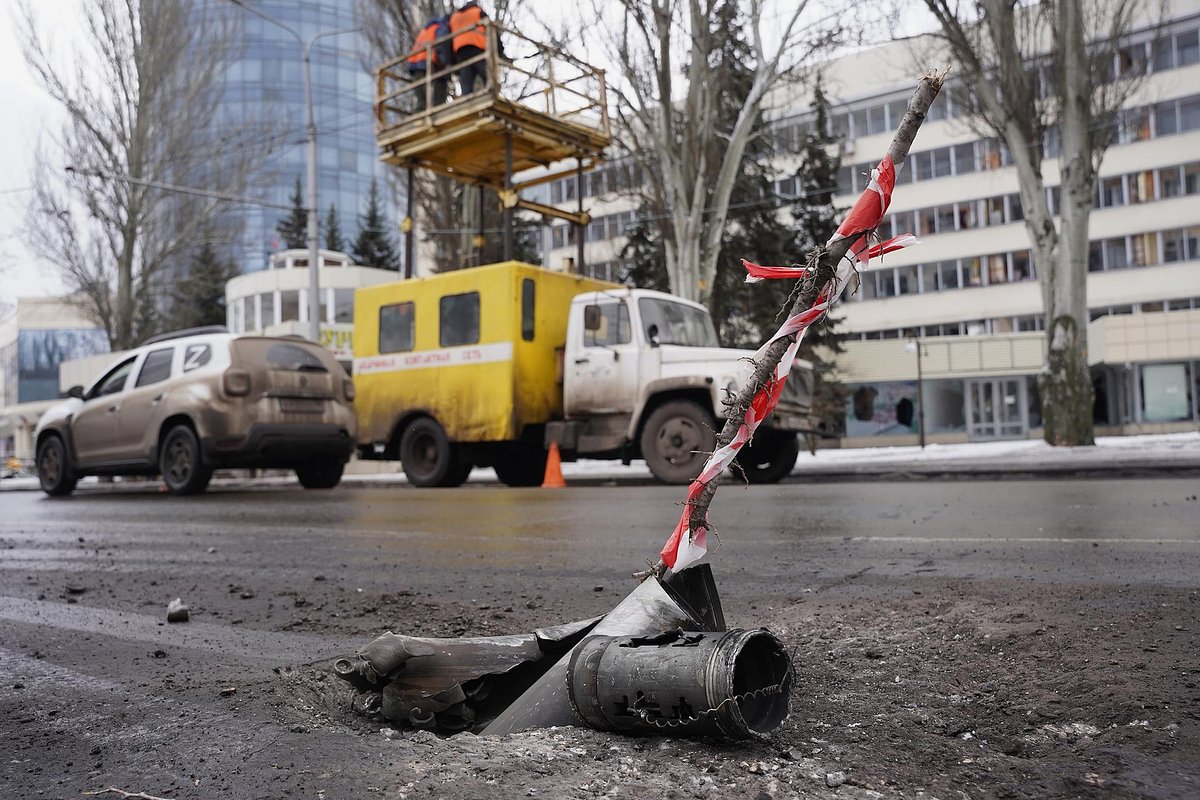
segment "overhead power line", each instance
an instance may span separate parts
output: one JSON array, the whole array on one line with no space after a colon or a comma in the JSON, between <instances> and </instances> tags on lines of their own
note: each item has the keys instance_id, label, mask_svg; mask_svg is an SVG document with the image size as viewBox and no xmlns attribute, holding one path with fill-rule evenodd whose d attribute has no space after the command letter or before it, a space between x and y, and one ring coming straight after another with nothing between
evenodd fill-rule
<instances>
[{"instance_id":1,"label":"overhead power line","mask_svg":"<svg viewBox=\"0 0 1200 800\"><path fill-rule=\"evenodd\" d=\"M131 176L115 174L92 169L81 169L71 166L66 166L67 172L110 180L115 180L165 191L202 197L235 203L287 210L292 210L294 205L275 203L258 199L199 189L161 182L138 179Z\"/></svg>"}]
</instances>

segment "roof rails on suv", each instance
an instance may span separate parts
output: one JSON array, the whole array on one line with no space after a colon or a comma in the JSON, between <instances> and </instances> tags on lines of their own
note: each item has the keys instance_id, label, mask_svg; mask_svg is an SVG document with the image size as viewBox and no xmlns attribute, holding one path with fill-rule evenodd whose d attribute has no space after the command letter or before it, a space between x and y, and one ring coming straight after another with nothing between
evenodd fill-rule
<instances>
[{"instance_id":1,"label":"roof rails on suv","mask_svg":"<svg viewBox=\"0 0 1200 800\"><path fill-rule=\"evenodd\" d=\"M224 334L229 332L225 325L211 325L207 326L197 327L159 334L145 340L140 346L150 345L170 340L192 336L210 334Z\"/></svg>"}]
</instances>

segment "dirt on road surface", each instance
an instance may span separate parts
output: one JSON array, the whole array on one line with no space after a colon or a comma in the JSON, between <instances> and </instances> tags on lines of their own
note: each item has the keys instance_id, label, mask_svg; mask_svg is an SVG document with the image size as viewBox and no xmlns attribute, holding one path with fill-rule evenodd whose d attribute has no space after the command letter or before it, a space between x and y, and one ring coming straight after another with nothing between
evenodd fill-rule
<instances>
[{"instance_id":1,"label":"dirt on road surface","mask_svg":"<svg viewBox=\"0 0 1200 800\"><path fill-rule=\"evenodd\" d=\"M188 546L198 577L192 584L129 575L116 544L67 534L19 534L7 527L0 538L0 553L8 562L0 607L0 731L0 786L5 796L75 798L109 786L169 798L658 798L1194 798L1200 795L1200 597L1196 588L943 574L942 562L913 562L909 580L882 574L887 566L821 571L746 607L725 604L730 626L771 628L794 654L797 676L787 723L766 739L746 743L627 737L564 727L501 737L398 732L352 714L349 688L329 672L330 661L388 628L424 637L515 633L610 609L633 583L598 586L592 576L540 578L519 591L503 585L434 591L421 581L397 579L391 592L357 586L342 563L315 564L259 580L236 563L240 557L199 540ZM180 591L192 607L189 623L165 624L166 595ZM1137 557L1102 540L1085 544L1093 559ZM724 571L717 561L717 587L754 580L741 569ZM145 561L168 560L170 549L148 548Z\"/></svg>"}]
</instances>

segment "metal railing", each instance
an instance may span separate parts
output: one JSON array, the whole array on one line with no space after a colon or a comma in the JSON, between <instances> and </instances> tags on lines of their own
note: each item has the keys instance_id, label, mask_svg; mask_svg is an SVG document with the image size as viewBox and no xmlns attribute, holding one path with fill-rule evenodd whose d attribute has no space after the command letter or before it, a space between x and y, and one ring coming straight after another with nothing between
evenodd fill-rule
<instances>
[{"instance_id":1,"label":"metal railing","mask_svg":"<svg viewBox=\"0 0 1200 800\"><path fill-rule=\"evenodd\" d=\"M376 70L375 113L377 134L417 120L432 124L432 116L441 109L484 96L490 96L494 102L502 101L610 135L610 124L604 72L552 46L541 43L485 19L476 25L485 32L487 46L483 52L462 61L411 72L407 59L417 51L410 51L387 62ZM461 91L463 74L479 63L485 64L485 79L465 96ZM452 40L460 33L440 37L423 45L425 65L433 65L438 48L452 48ZM501 42L512 56L501 56Z\"/></svg>"}]
</instances>

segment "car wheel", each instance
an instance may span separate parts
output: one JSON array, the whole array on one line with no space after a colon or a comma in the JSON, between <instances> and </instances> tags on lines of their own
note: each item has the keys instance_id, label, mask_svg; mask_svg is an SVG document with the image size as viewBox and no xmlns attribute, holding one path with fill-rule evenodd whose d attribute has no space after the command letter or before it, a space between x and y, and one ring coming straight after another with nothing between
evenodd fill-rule
<instances>
[{"instance_id":1,"label":"car wheel","mask_svg":"<svg viewBox=\"0 0 1200 800\"><path fill-rule=\"evenodd\" d=\"M67 496L75 489L78 479L72 472L64 441L59 436L53 435L45 438L39 447L37 453L37 471L41 488L49 496Z\"/></svg>"},{"instance_id":2,"label":"car wheel","mask_svg":"<svg viewBox=\"0 0 1200 800\"><path fill-rule=\"evenodd\" d=\"M169 431L160 448L160 469L164 483L173 495L188 495L204 492L212 476L212 471L203 464L199 443L193 431L185 425L178 425Z\"/></svg>"},{"instance_id":3,"label":"car wheel","mask_svg":"<svg viewBox=\"0 0 1200 800\"><path fill-rule=\"evenodd\" d=\"M646 421L640 441L641 451L652 473L659 481L669 484L686 484L694 480L715 448L716 438L711 417L703 407L693 401L677 400L665 403L654 410Z\"/></svg>"},{"instance_id":4,"label":"car wheel","mask_svg":"<svg viewBox=\"0 0 1200 800\"><path fill-rule=\"evenodd\" d=\"M749 483L754 484L776 483L791 473L796 463L800 448L798 436L794 433L764 432L754 437L752 441L741 448L736 459L734 473L738 473L738 466Z\"/></svg>"},{"instance_id":5,"label":"car wheel","mask_svg":"<svg viewBox=\"0 0 1200 800\"><path fill-rule=\"evenodd\" d=\"M410 483L420 487L437 487L450 485L447 481L454 476L458 463L446 433L440 424L428 417L422 417L409 424L402 435L400 446L400 458L404 472Z\"/></svg>"},{"instance_id":6,"label":"car wheel","mask_svg":"<svg viewBox=\"0 0 1200 800\"><path fill-rule=\"evenodd\" d=\"M342 477L345 466L344 462L332 461L315 461L296 468L295 472L300 483L305 489L331 489L338 485Z\"/></svg>"},{"instance_id":7,"label":"car wheel","mask_svg":"<svg viewBox=\"0 0 1200 800\"><path fill-rule=\"evenodd\" d=\"M545 448L515 445L506 449L493 465L498 477L506 485L512 487L527 487L540 486L543 482L545 475L547 452Z\"/></svg>"}]
</instances>

